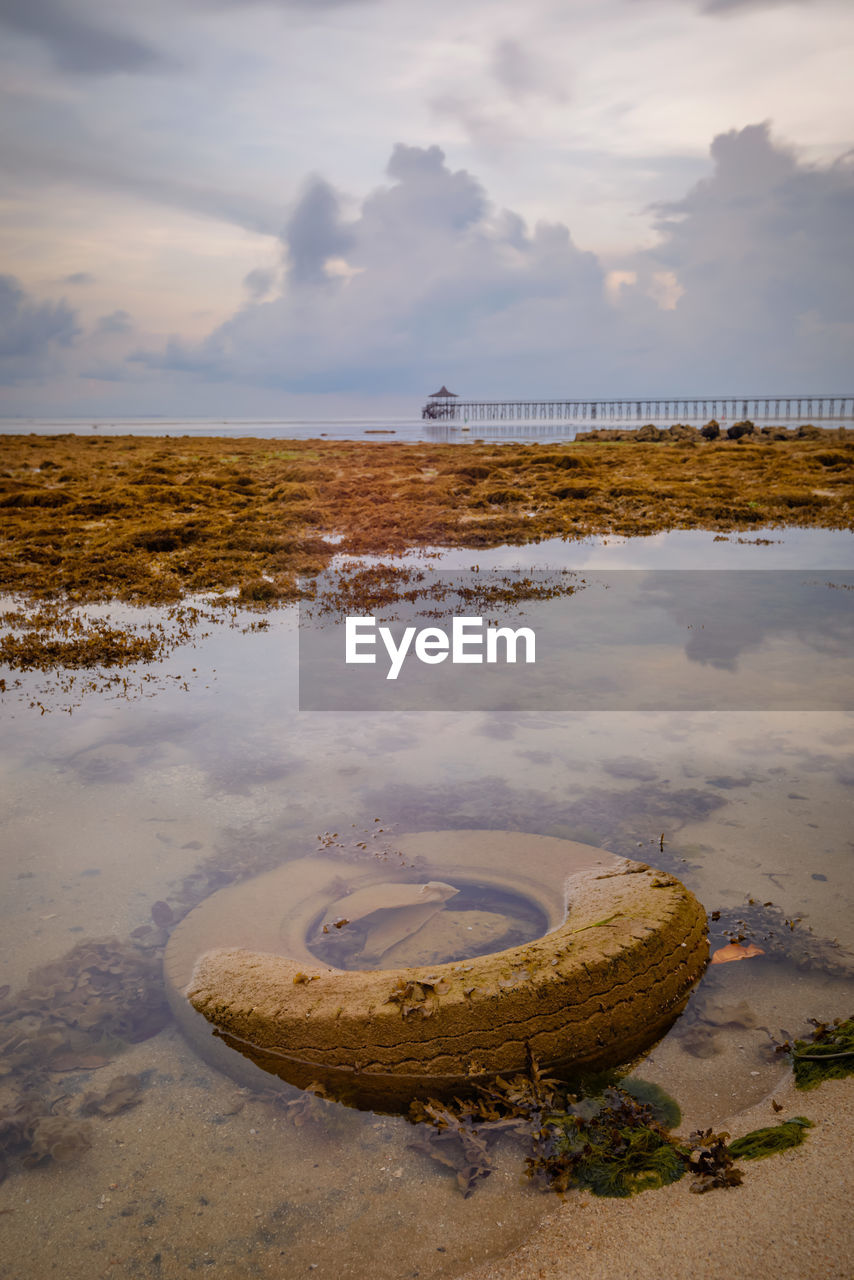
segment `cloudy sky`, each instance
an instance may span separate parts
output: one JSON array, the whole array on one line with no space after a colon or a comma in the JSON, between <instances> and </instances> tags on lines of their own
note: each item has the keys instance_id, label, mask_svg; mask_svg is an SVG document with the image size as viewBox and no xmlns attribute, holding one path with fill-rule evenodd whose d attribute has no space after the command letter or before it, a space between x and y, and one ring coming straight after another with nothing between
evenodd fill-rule
<instances>
[{"instance_id":1,"label":"cloudy sky","mask_svg":"<svg viewBox=\"0 0 854 1280\"><path fill-rule=\"evenodd\" d=\"M308 415L416 413L425 395L443 382L464 395L501 396L851 392L854 339L854 5L840 0L321 0L0 0L2 193L0 197L0 412L10 415Z\"/></svg>"}]
</instances>

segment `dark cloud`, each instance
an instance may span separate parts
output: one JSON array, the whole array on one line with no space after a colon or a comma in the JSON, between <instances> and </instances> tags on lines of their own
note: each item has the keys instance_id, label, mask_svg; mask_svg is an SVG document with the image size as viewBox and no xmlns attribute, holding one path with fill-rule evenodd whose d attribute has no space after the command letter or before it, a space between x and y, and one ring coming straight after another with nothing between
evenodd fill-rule
<instances>
[{"instance_id":1,"label":"dark cloud","mask_svg":"<svg viewBox=\"0 0 854 1280\"><path fill-rule=\"evenodd\" d=\"M80 333L75 314L63 301L38 303L28 297L15 277L3 274L0 278L0 377L4 383L14 382L29 377L37 376L43 371L45 360L57 346L69 347Z\"/></svg>"},{"instance_id":2,"label":"dark cloud","mask_svg":"<svg viewBox=\"0 0 854 1280\"><path fill-rule=\"evenodd\" d=\"M62 278L60 282L72 286L86 286L96 283L96 277L88 272L83 271L70 274Z\"/></svg>"},{"instance_id":3,"label":"dark cloud","mask_svg":"<svg viewBox=\"0 0 854 1280\"><path fill-rule=\"evenodd\" d=\"M100 317L97 323L97 332L110 334L128 333L133 327L132 318L126 310L118 309L113 312Z\"/></svg>"},{"instance_id":4,"label":"dark cloud","mask_svg":"<svg viewBox=\"0 0 854 1280\"><path fill-rule=\"evenodd\" d=\"M253 299L260 300L270 293L277 277L274 272L267 269L258 268L249 272L244 278L243 283L249 294Z\"/></svg>"},{"instance_id":5,"label":"dark cloud","mask_svg":"<svg viewBox=\"0 0 854 1280\"><path fill-rule=\"evenodd\" d=\"M426 148L395 144L386 172L395 182L394 187L382 189L366 201L363 210L363 220L400 227L406 225L442 228L448 232L461 231L482 219L487 212L488 204L486 194L480 183L465 170L452 172L446 167L444 152L436 145Z\"/></svg>"},{"instance_id":6,"label":"dark cloud","mask_svg":"<svg viewBox=\"0 0 854 1280\"><path fill-rule=\"evenodd\" d=\"M315 179L310 182L288 220L282 233L282 239L287 249L290 279L298 283L316 283L326 279L324 264L329 258L344 255L352 243L351 233L341 219L338 196L330 185L321 179Z\"/></svg>"},{"instance_id":7,"label":"dark cloud","mask_svg":"<svg viewBox=\"0 0 854 1280\"><path fill-rule=\"evenodd\" d=\"M658 227L664 239L651 256L676 274L686 294L678 306L684 317L703 308L715 315L757 322L756 343L771 332L782 336L808 314L825 323L851 323L854 291L854 255L851 248L854 223L854 166L850 153L829 167L802 165L790 149L773 141L767 122L717 136L712 144L713 174L693 187L683 200L658 206Z\"/></svg>"},{"instance_id":8,"label":"dark cloud","mask_svg":"<svg viewBox=\"0 0 854 1280\"><path fill-rule=\"evenodd\" d=\"M126 72L140 72L167 65L167 60L152 46L133 36L114 31L109 21L105 25L96 10L90 18L81 3L64 3L60 0L0 0L0 23L18 34L36 39L47 48L57 66L66 71L87 74Z\"/></svg>"},{"instance_id":9,"label":"dark cloud","mask_svg":"<svg viewBox=\"0 0 854 1280\"><path fill-rule=\"evenodd\" d=\"M121 132L106 142L99 123L90 124L84 112L71 103L21 97L0 113L0 146L7 180L32 197L32 186L46 184L52 192L59 183L74 189L87 188L119 192L149 201L233 223L254 232L276 235L281 227L282 203L255 195L245 184L223 179L220 173L195 172L181 154L164 150L161 142L144 136L130 140Z\"/></svg>"}]
</instances>

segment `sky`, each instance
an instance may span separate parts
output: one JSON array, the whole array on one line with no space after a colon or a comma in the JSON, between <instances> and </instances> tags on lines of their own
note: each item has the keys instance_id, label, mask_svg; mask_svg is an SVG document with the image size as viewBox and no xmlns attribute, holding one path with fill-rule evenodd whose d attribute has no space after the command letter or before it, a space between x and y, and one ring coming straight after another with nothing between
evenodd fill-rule
<instances>
[{"instance_id":1,"label":"sky","mask_svg":"<svg viewBox=\"0 0 854 1280\"><path fill-rule=\"evenodd\" d=\"M853 393L854 334L854 6L842 0L318 0L0 0L0 414L15 416L304 417L417 415L426 395L443 383L462 396L489 398Z\"/></svg>"}]
</instances>

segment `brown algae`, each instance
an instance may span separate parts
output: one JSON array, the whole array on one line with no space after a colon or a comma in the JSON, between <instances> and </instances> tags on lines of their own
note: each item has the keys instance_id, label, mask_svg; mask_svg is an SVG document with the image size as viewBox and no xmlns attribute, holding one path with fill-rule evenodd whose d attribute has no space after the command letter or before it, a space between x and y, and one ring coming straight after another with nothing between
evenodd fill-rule
<instances>
[{"instance_id":1,"label":"brown algae","mask_svg":"<svg viewBox=\"0 0 854 1280\"><path fill-rule=\"evenodd\" d=\"M118 599L143 604L174 604L188 593L239 588L245 601L268 605L297 597L297 576L314 576L335 554L380 554L438 545L476 548L600 534L633 536L689 527L728 531L770 526L851 527L854 432L816 429L820 439L788 432L785 444L762 432L734 440L646 442L591 440L564 445L500 444L428 444L112 437L4 436L0 448L0 590L80 602Z\"/></svg>"}]
</instances>

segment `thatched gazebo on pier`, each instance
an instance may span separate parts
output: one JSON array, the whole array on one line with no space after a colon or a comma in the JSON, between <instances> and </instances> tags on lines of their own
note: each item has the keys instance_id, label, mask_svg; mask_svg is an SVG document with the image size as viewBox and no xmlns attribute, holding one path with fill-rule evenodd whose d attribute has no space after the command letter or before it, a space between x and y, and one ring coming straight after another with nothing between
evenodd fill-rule
<instances>
[{"instance_id":1,"label":"thatched gazebo on pier","mask_svg":"<svg viewBox=\"0 0 854 1280\"><path fill-rule=\"evenodd\" d=\"M459 398L455 393L449 391L443 383L441 387L437 392L431 393L422 411L422 419L450 419L455 417L455 406L453 402Z\"/></svg>"}]
</instances>

